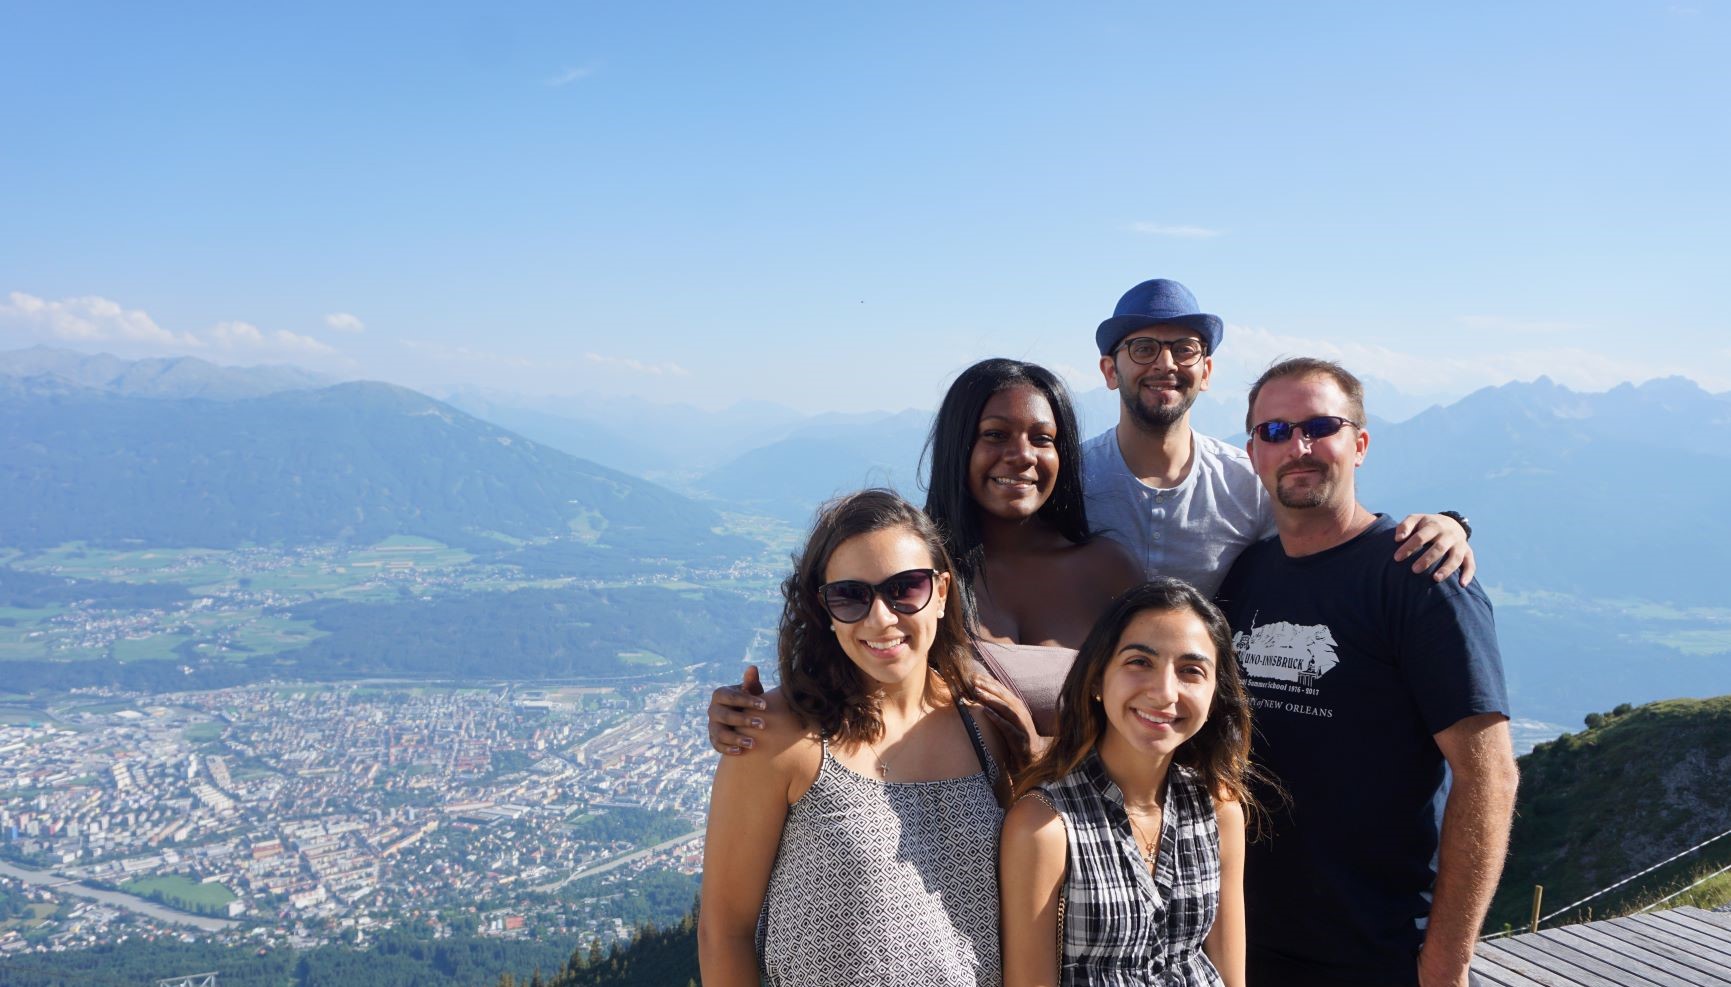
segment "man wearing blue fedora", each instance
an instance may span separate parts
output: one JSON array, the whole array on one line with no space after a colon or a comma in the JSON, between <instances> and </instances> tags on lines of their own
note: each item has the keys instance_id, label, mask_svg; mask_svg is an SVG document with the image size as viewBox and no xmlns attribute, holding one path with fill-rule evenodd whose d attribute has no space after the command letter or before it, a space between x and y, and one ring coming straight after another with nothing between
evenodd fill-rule
<instances>
[{"instance_id":1,"label":"man wearing blue fedora","mask_svg":"<svg viewBox=\"0 0 1731 987\"><path fill-rule=\"evenodd\" d=\"M1121 396L1119 423L1082 444L1082 466L1089 526L1124 545L1149 574L1182 578L1212 596L1234 560L1250 544L1275 534L1272 505L1242 449L1192 430L1189 411L1201 392L1208 389L1224 326L1219 316L1202 312L1191 291L1170 279L1151 279L1134 286L1122 296L1112 316L1100 323L1095 335L1106 385ZM1395 529L1397 561L1417 556L1412 569L1441 581L1459 569L1463 583L1471 581L1475 566L1462 519L1452 514L1407 516Z\"/></svg>"},{"instance_id":2,"label":"man wearing blue fedora","mask_svg":"<svg viewBox=\"0 0 1731 987\"><path fill-rule=\"evenodd\" d=\"M1268 560L1285 557L1279 541L1257 547L1233 568L1244 549L1276 534L1275 507L1246 450L1194 432L1189 409L1209 386L1223 321L1202 311L1188 288L1163 278L1133 286L1095 333L1107 386L1121 395L1119 424L1083 444L1084 495L1090 527L1123 543L1150 574L1183 577L1213 596L1232 574L1221 603L1238 633L1241 669L1256 640L1248 632L1292 597L1318 591L1345 612L1381 612L1386 600L1331 581L1320 588L1293 582L1294 574ZM1252 740L1255 758L1266 767L1277 764L1305 766L1281 777L1309 815L1279 814L1268 837L1246 858L1247 931L1252 982L1305 985L1417 983L1419 971L1408 951L1427 925L1398 917L1380 924L1346 920L1340 912L1312 904L1324 897L1314 875L1364 869L1360 856L1380 875L1399 871L1410 900L1427 899L1426 874L1437 875L1362 839L1347 853L1310 851L1328 843L1336 787L1422 793L1445 757L1451 766L1478 763L1458 752L1452 726L1457 718L1477 733L1500 730L1506 755L1506 699L1501 699L1500 665L1483 708L1438 687L1437 693L1461 707L1451 709L1426 760L1373 730L1355 730L1340 743L1354 758L1331 756L1311 721L1333 725L1381 722L1389 710L1420 709L1396 689L1350 691L1365 667L1396 667L1382 653L1328 676L1336 654L1332 635L1325 647L1329 667L1292 673L1300 693L1289 693L1247 675L1260 726ZM1397 563L1418 553L1415 574L1432 571L1437 584L1459 568L1462 582L1442 586L1421 578L1392 576L1412 588L1383 595L1484 599L1482 591L1467 592L1473 561L1459 515L1413 515L1391 526ZM1434 925L1455 934L1440 933L1425 959L1435 969L1447 968L1444 982L1462 982L1488 893L1466 905L1454 885L1434 899L1447 913ZM1306 456L1328 435L1363 432L1362 410L1357 421L1305 412L1275 422ZM1372 820L1372 829L1404 847L1422 846L1426 830L1417 815ZM1467 661L1438 660L1432 673L1452 685L1454 669L1479 667ZM1272 629L1288 648L1310 629L1284 622ZM1392 763L1380 775L1362 766L1380 755ZM1364 926L1386 934L1369 950ZM1457 829L1478 817L1453 809ZM1380 626L1375 640L1401 639ZM1415 729L1413 747L1430 740ZM1457 863L1446 869L1457 878L1464 869ZM1300 729L1285 729L1285 719L1298 721ZM1498 866L1488 868L1493 889ZM1361 532L1365 538L1382 538L1377 531Z\"/></svg>"}]
</instances>

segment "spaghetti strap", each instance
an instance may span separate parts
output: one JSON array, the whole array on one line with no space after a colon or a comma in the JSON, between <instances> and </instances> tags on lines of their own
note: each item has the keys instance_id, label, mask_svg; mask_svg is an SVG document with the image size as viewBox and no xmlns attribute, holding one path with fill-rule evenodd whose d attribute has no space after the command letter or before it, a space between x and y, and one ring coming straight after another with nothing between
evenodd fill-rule
<instances>
[{"instance_id":1,"label":"spaghetti strap","mask_svg":"<svg viewBox=\"0 0 1731 987\"><path fill-rule=\"evenodd\" d=\"M996 785L999 774L997 764L986 747L978 725L964 704L958 703L956 707L963 721L976 756L990 783Z\"/></svg>"}]
</instances>

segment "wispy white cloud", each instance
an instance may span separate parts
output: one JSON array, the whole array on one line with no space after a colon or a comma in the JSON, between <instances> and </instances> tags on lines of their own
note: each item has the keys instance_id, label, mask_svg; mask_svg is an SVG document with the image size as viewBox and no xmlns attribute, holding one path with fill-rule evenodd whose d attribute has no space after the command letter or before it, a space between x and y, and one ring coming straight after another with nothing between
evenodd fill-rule
<instances>
[{"instance_id":1,"label":"wispy white cloud","mask_svg":"<svg viewBox=\"0 0 1731 987\"><path fill-rule=\"evenodd\" d=\"M581 66L567 67L558 73L545 80L545 84L550 87L562 87L583 79L593 76L598 70L598 66L590 64Z\"/></svg>"},{"instance_id":2,"label":"wispy white cloud","mask_svg":"<svg viewBox=\"0 0 1731 987\"><path fill-rule=\"evenodd\" d=\"M1145 235L1196 239L1217 237L1223 235L1224 231L1200 226L1175 224L1162 224L1150 222L1135 222L1129 225L1130 231Z\"/></svg>"},{"instance_id":3,"label":"wispy white cloud","mask_svg":"<svg viewBox=\"0 0 1731 987\"><path fill-rule=\"evenodd\" d=\"M330 357L338 352L332 347L311 337L283 330L265 330L245 321L227 321L201 332L168 330L159 325L148 313L99 296L83 296L52 301L14 290L0 304L0 327L13 328L40 339L77 344L100 344L127 351L221 353L241 356Z\"/></svg>"},{"instance_id":4,"label":"wispy white cloud","mask_svg":"<svg viewBox=\"0 0 1731 987\"><path fill-rule=\"evenodd\" d=\"M334 354L334 348L314 338L284 330L266 331L243 321L231 321L218 324L207 333L209 342L213 347L227 351L275 352L284 355L319 356Z\"/></svg>"},{"instance_id":5,"label":"wispy white cloud","mask_svg":"<svg viewBox=\"0 0 1731 987\"><path fill-rule=\"evenodd\" d=\"M624 368L635 372L655 376L672 376L685 377L690 376L690 372L678 364L670 362L651 364L633 358L605 355L588 352L583 355L585 360L590 363Z\"/></svg>"},{"instance_id":6,"label":"wispy white cloud","mask_svg":"<svg viewBox=\"0 0 1731 987\"><path fill-rule=\"evenodd\" d=\"M177 333L164 329L142 310L128 309L109 299L96 296L85 296L56 300L48 300L13 290L0 305L0 322L57 340L72 342L99 342L116 341L153 346L198 348L203 343L190 333Z\"/></svg>"},{"instance_id":7,"label":"wispy white cloud","mask_svg":"<svg viewBox=\"0 0 1731 987\"><path fill-rule=\"evenodd\" d=\"M324 322L327 327L340 332L353 333L361 333L365 328L363 321L355 315L344 312L327 314L324 318Z\"/></svg>"},{"instance_id":8,"label":"wispy white cloud","mask_svg":"<svg viewBox=\"0 0 1731 987\"><path fill-rule=\"evenodd\" d=\"M1493 315L1464 315L1457 318L1458 323L1469 328L1520 334L1547 334L1571 332L1578 332L1586 328L1583 324L1563 321L1525 320Z\"/></svg>"}]
</instances>

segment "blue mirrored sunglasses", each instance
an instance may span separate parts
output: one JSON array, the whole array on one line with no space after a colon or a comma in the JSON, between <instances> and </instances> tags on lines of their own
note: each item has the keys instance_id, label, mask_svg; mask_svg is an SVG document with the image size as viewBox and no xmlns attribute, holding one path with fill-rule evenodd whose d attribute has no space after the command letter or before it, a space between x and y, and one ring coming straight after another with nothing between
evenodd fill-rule
<instances>
[{"instance_id":1,"label":"blue mirrored sunglasses","mask_svg":"<svg viewBox=\"0 0 1731 987\"><path fill-rule=\"evenodd\" d=\"M1261 441L1271 444L1285 443L1297 430L1305 439L1313 442L1333 435L1345 427L1361 427L1359 423L1339 416L1318 416L1299 422L1289 422L1281 420L1270 420L1255 425L1250 432Z\"/></svg>"}]
</instances>

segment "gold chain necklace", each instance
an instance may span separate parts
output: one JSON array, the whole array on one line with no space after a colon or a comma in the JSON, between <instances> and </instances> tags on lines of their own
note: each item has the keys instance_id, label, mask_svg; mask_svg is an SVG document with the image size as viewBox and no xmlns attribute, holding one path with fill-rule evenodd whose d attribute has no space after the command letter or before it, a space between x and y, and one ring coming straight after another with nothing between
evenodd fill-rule
<instances>
[{"instance_id":1,"label":"gold chain necklace","mask_svg":"<svg viewBox=\"0 0 1731 987\"><path fill-rule=\"evenodd\" d=\"M866 743L876 762L878 771L880 778L887 781L889 770L888 766L874 744L867 739Z\"/></svg>"},{"instance_id":2,"label":"gold chain necklace","mask_svg":"<svg viewBox=\"0 0 1731 987\"><path fill-rule=\"evenodd\" d=\"M1152 838L1146 836L1143 827L1138 824L1138 816L1132 813L1126 805L1126 816L1131 825L1135 837L1139 843L1146 860L1151 864L1156 860L1160 842L1162 815L1161 807L1157 806L1150 812L1140 818L1152 818L1154 834Z\"/></svg>"}]
</instances>

